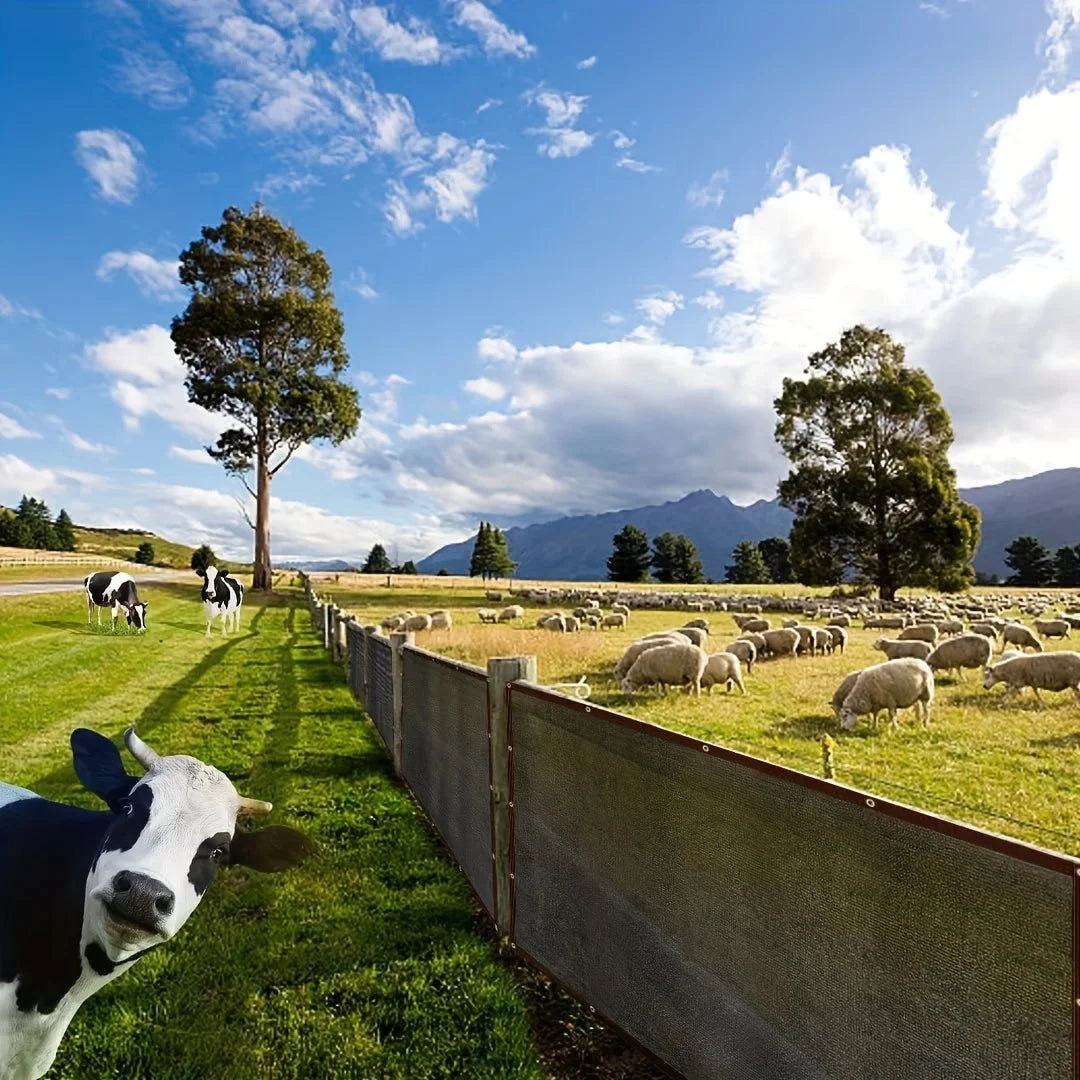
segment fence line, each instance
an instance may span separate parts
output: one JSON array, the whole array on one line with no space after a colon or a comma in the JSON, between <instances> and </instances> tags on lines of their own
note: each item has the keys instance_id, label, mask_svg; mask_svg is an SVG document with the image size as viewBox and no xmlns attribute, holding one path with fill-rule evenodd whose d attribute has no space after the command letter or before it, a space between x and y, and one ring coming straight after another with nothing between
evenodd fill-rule
<instances>
[{"instance_id":1,"label":"fence line","mask_svg":"<svg viewBox=\"0 0 1080 1080\"><path fill-rule=\"evenodd\" d=\"M1080 953L1080 861L707 743L538 687L534 657L491 660L486 671L417 649L405 634L391 642L315 596L304 578L314 628L345 664L352 694L374 720L399 774L432 822L498 928L522 954L682 1077L723 1080L1061 1080L1080 1075L1077 972Z\"/></svg>"}]
</instances>

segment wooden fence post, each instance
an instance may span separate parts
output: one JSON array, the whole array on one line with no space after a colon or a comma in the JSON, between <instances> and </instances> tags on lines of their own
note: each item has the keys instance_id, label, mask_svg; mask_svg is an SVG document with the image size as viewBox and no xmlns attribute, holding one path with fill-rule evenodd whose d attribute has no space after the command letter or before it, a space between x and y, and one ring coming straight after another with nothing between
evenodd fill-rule
<instances>
[{"instance_id":1,"label":"wooden fence post","mask_svg":"<svg viewBox=\"0 0 1080 1080\"><path fill-rule=\"evenodd\" d=\"M416 635L412 632L397 632L390 635L392 656L393 722L393 735L392 756L396 775L401 775L402 720L403 702L403 659L405 646L414 644Z\"/></svg>"},{"instance_id":2,"label":"wooden fence post","mask_svg":"<svg viewBox=\"0 0 1080 1080\"><path fill-rule=\"evenodd\" d=\"M509 741L509 684L520 680L536 682L538 669L536 656L505 658L488 659L488 727L490 756L493 878L495 885L495 920L497 932L504 936L509 935L511 922L510 821L509 785L511 745Z\"/></svg>"}]
</instances>

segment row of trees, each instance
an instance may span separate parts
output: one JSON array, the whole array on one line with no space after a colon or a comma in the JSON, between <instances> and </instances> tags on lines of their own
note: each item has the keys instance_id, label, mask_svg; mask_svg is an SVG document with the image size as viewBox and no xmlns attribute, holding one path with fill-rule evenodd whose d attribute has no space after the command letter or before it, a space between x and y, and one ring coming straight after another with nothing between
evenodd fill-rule
<instances>
[{"instance_id":1,"label":"row of trees","mask_svg":"<svg viewBox=\"0 0 1080 1080\"><path fill-rule=\"evenodd\" d=\"M790 543L781 537L771 537L756 543L748 540L737 544L732 553L732 564L725 567L725 582L737 584L775 584L795 582L795 578L791 563Z\"/></svg>"},{"instance_id":2,"label":"row of trees","mask_svg":"<svg viewBox=\"0 0 1080 1080\"><path fill-rule=\"evenodd\" d=\"M705 582L704 570L695 545L686 535L665 532L655 537L651 545L647 534L637 526L627 525L613 537L613 551L607 562L608 578L613 581L630 583L641 582L649 578L651 569L656 580L663 583L696 584Z\"/></svg>"},{"instance_id":3,"label":"row of trees","mask_svg":"<svg viewBox=\"0 0 1080 1080\"><path fill-rule=\"evenodd\" d=\"M1006 579L1006 584L1030 587L1055 586L1071 588L1080 586L1080 544L1060 547L1053 553L1034 536L1027 535L1018 537L1006 547L1005 563L1015 572Z\"/></svg>"},{"instance_id":4,"label":"row of trees","mask_svg":"<svg viewBox=\"0 0 1080 1080\"><path fill-rule=\"evenodd\" d=\"M514 574L518 564L510 558L507 541L502 531L488 522L481 522L478 531L470 560L469 577L478 576L485 580L491 578L508 578Z\"/></svg>"},{"instance_id":5,"label":"row of trees","mask_svg":"<svg viewBox=\"0 0 1080 1080\"><path fill-rule=\"evenodd\" d=\"M48 507L43 501L23 495L16 510L12 512L4 510L0 511L0 546L61 551L74 551L76 546L73 522L63 508L54 520Z\"/></svg>"},{"instance_id":6,"label":"row of trees","mask_svg":"<svg viewBox=\"0 0 1080 1080\"><path fill-rule=\"evenodd\" d=\"M369 552L360 572L366 574L396 574L415 575L419 573L414 561L409 560L399 565L392 563L382 543L376 543Z\"/></svg>"}]
</instances>

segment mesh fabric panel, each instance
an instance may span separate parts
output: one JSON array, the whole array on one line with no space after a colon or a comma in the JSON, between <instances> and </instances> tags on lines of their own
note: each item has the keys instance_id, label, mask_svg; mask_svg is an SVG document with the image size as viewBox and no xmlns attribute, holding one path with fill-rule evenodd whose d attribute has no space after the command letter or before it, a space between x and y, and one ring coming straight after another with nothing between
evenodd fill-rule
<instances>
[{"instance_id":1,"label":"mesh fabric panel","mask_svg":"<svg viewBox=\"0 0 1080 1080\"><path fill-rule=\"evenodd\" d=\"M386 746L393 754L393 693L392 670L392 649L386 639L372 634L368 641L369 675L368 679L366 709L383 739Z\"/></svg>"},{"instance_id":2,"label":"mesh fabric panel","mask_svg":"<svg viewBox=\"0 0 1080 1080\"><path fill-rule=\"evenodd\" d=\"M1072 876L1063 858L1055 870L951 835L926 815L898 818L844 788L835 793L703 748L618 722L614 714L515 686L511 696L516 943L567 987L687 1077L733 1080L1061 1080L1072 1077Z\"/></svg>"},{"instance_id":3,"label":"mesh fabric panel","mask_svg":"<svg viewBox=\"0 0 1080 1080\"><path fill-rule=\"evenodd\" d=\"M362 706L364 705L364 679L366 660L365 655L365 636L363 632L355 623L349 622L346 626L346 636L348 655L348 662L347 666L349 687L355 700Z\"/></svg>"},{"instance_id":4,"label":"mesh fabric panel","mask_svg":"<svg viewBox=\"0 0 1080 1080\"><path fill-rule=\"evenodd\" d=\"M493 911L492 853L487 688L486 674L478 669L446 661L417 649L404 649L401 772L488 911Z\"/></svg>"}]
</instances>

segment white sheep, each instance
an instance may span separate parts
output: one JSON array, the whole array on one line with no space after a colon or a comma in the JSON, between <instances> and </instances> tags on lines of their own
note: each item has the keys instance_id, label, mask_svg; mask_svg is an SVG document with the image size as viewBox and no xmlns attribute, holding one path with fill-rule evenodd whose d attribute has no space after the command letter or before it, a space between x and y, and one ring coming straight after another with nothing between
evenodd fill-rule
<instances>
[{"instance_id":1,"label":"white sheep","mask_svg":"<svg viewBox=\"0 0 1080 1080\"><path fill-rule=\"evenodd\" d=\"M684 625L685 628L696 628L701 629L708 633L710 628L708 619L699 617L688 621Z\"/></svg>"},{"instance_id":2,"label":"white sheep","mask_svg":"<svg viewBox=\"0 0 1080 1080\"><path fill-rule=\"evenodd\" d=\"M853 688L862 670L857 670L848 674L838 686L831 700L831 705L833 710L837 717L839 717L843 704Z\"/></svg>"},{"instance_id":3,"label":"white sheep","mask_svg":"<svg viewBox=\"0 0 1080 1080\"><path fill-rule=\"evenodd\" d=\"M963 633L963 625L961 621L956 619L942 619L936 621L936 625L939 632L942 636L955 636Z\"/></svg>"},{"instance_id":4,"label":"white sheep","mask_svg":"<svg viewBox=\"0 0 1080 1080\"><path fill-rule=\"evenodd\" d=\"M730 692L732 685L737 685L742 694L746 693L738 658L732 654L725 651L709 655L701 682L702 688L707 688L711 694L713 686L721 683L726 684L726 690Z\"/></svg>"},{"instance_id":5,"label":"white sheep","mask_svg":"<svg viewBox=\"0 0 1080 1080\"><path fill-rule=\"evenodd\" d=\"M666 643L647 650L639 655L622 681L622 689L627 695L644 686L688 685L688 693L700 695L702 678L708 658L704 650L689 642L681 643Z\"/></svg>"},{"instance_id":6,"label":"white sheep","mask_svg":"<svg viewBox=\"0 0 1080 1080\"><path fill-rule=\"evenodd\" d=\"M1018 656L986 668L983 677L984 688L989 690L998 682L1005 682L1009 696L1016 696L1023 687L1031 687L1037 699L1041 701L1039 690L1056 691L1072 690L1076 701L1080 704L1080 653L1069 651L1057 651L1048 653Z\"/></svg>"},{"instance_id":7,"label":"white sheep","mask_svg":"<svg viewBox=\"0 0 1080 1080\"><path fill-rule=\"evenodd\" d=\"M452 627L452 618L449 612L445 610L439 610L430 613L431 625L431 629L439 629L450 630Z\"/></svg>"},{"instance_id":8,"label":"white sheep","mask_svg":"<svg viewBox=\"0 0 1080 1080\"><path fill-rule=\"evenodd\" d=\"M854 685L841 707L840 718L841 727L849 731L853 729L859 715L871 715L876 731L878 714L887 709L892 726L897 727L897 710L913 706L924 727L929 725L930 709L934 695L934 674L925 661L910 657L887 661L868 668L859 673Z\"/></svg>"},{"instance_id":9,"label":"white sheep","mask_svg":"<svg viewBox=\"0 0 1080 1080\"><path fill-rule=\"evenodd\" d=\"M929 643L931 647L936 645L939 635L937 625L926 623L908 627L903 629L898 636L898 640L905 641L921 641Z\"/></svg>"},{"instance_id":10,"label":"white sheep","mask_svg":"<svg viewBox=\"0 0 1080 1080\"><path fill-rule=\"evenodd\" d=\"M746 665L747 673L752 672L753 665L756 658L756 649L752 641L744 639L739 639L730 643L723 650L737 657L741 663Z\"/></svg>"},{"instance_id":11,"label":"white sheep","mask_svg":"<svg viewBox=\"0 0 1080 1080\"><path fill-rule=\"evenodd\" d=\"M548 616L539 624L542 628L552 632L565 632L567 628L566 619L562 614L555 613Z\"/></svg>"},{"instance_id":12,"label":"white sheep","mask_svg":"<svg viewBox=\"0 0 1080 1080\"><path fill-rule=\"evenodd\" d=\"M414 615L405 620L402 629L406 632L413 632L430 630L432 627L432 619L430 615L424 614Z\"/></svg>"},{"instance_id":13,"label":"white sheep","mask_svg":"<svg viewBox=\"0 0 1080 1080\"><path fill-rule=\"evenodd\" d=\"M755 633L743 633L736 639L750 642L755 648L757 658L761 658L767 651L767 645L763 635Z\"/></svg>"},{"instance_id":14,"label":"white sheep","mask_svg":"<svg viewBox=\"0 0 1080 1080\"><path fill-rule=\"evenodd\" d=\"M981 635L996 641L999 632L996 626L992 622L980 620L970 623L970 632Z\"/></svg>"},{"instance_id":15,"label":"white sheep","mask_svg":"<svg viewBox=\"0 0 1080 1080\"><path fill-rule=\"evenodd\" d=\"M771 628L771 624L769 620L764 618L755 617L746 620L740 624L740 629L745 632L762 633L767 631Z\"/></svg>"},{"instance_id":16,"label":"white sheep","mask_svg":"<svg viewBox=\"0 0 1080 1080\"><path fill-rule=\"evenodd\" d=\"M877 638L873 644L873 648L884 653L890 660L906 657L912 657L926 661L932 651L932 647L927 641L919 640L892 640L885 638Z\"/></svg>"},{"instance_id":17,"label":"white sheep","mask_svg":"<svg viewBox=\"0 0 1080 1080\"><path fill-rule=\"evenodd\" d=\"M833 626L846 628L851 626L851 617L845 614L833 614L828 625Z\"/></svg>"},{"instance_id":18,"label":"white sheep","mask_svg":"<svg viewBox=\"0 0 1080 1080\"><path fill-rule=\"evenodd\" d=\"M1070 636L1070 626L1069 622L1063 619L1051 619L1047 620L1039 619L1034 619L1035 630L1045 638L1065 638Z\"/></svg>"},{"instance_id":19,"label":"white sheep","mask_svg":"<svg viewBox=\"0 0 1080 1080\"><path fill-rule=\"evenodd\" d=\"M834 642L834 638L827 628L813 628L814 651L826 654L833 652Z\"/></svg>"},{"instance_id":20,"label":"white sheep","mask_svg":"<svg viewBox=\"0 0 1080 1080\"><path fill-rule=\"evenodd\" d=\"M566 632L578 632L580 629L582 620L581 620L574 616L567 616L564 620Z\"/></svg>"},{"instance_id":21,"label":"white sheep","mask_svg":"<svg viewBox=\"0 0 1080 1080\"><path fill-rule=\"evenodd\" d=\"M404 625L406 620L403 617L395 615L396 616L389 616L383 619L380 624L381 629L387 633L398 632Z\"/></svg>"},{"instance_id":22,"label":"white sheep","mask_svg":"<svg viewBox=\"0 0 1080 1080\"><path fill-rule=\"evenodd\" d=\"M620 629L625 628L627 622L627 618L625 614L619 613L613 613L604 617L601 623L601 629L614 628Z\"/></svg>"},{"instance_id":23,"label":"white sheep","mask_svg":"<svg viewBox=\"0 0 1080 1080\"><path fill-rule=\"evenodd\" d=\"M499 614L494 609L486 608L480 608L477 612L481 623L495 623Z\"/></svg>"},{"instance_id":24,"label":"white sheep","mask_svg":"<svg viewBox=\"0 0 1080 1080\"><path fill-rule=\"evenodd\" d=\"M524 610L522 606L518 605L509 605L500 611L497 618L497 622L511 622L524 617Z\"/></svg>"},{"instance_id":25,"label":"white sheep","mask_svg":"<svg viewBox=\"0 0 1080 1080\"><path fill-rule=\"evenodd\" d=\"M813 628L799 624L792 627L785 627L785 629L793 629L799 636L799 652L808 653L812 656L816 654L816 640Z\"/></svg>"},{"instance_id":26,"label":"white sheep","mask_svg":"<svg viewBox=\"0 0 1080 1080\"><path fill-rule=\"evenodd\" d=\"M773 656L791 655L796 656L801 642L800 635L795 629L786 628L765 631L762 635L767 653Z\"/></svg>"},{"instance_id":27,"label":"white sheep","mask_svg":"<svg viewBox=\"0 0 1080 1080\"><path fill-rule=\"evenodd\" d=\"M954 672L963 680L963 669L985 668L993 654L993 640L988 636L972 632L942 641L927 657L927 662L933 671Z\"/></svg>"},{"instance_id":28,"label":"white sheep","mask_svg":"<svg viewBox=\"0 0 1080 1080\"><path fill-rule=\"evenodd\" d=\"M685 638L701 648L705 648L708 637L708 632L699 627L694 627L687 626L678 628L674 632Z\"/></svg>"},{"instance_id":29,"label":"white sheep","mask_svg":"<svg viewBox=\"0 0 1080 1080\"><path fill-rule=\"evenodd\" d=\"M658 636L650 636L634 642L627 648L615 667L614 672L616 681L621 683L640 654L650 649L665 644L681 644L686 640L679 635L672 633L668 637Z\"/></svg>"},{"instance_id":30,"label":"white sheep","mask_svg":"<svg viewBox=\"0 0 1080 1080\"><path fill-rule=\"evenodd\" d=\"M1003 639L1005 643L1019 646L1021 652L1026 648L1030 647L1037 652L1043 652L1044 648L1042 643L1036 635L1027 627L1020 623L1008 622L1005 626L1003 632Z\"/></svg>"},{"instance_id":31,"label":"white sheep","mask_svg":"<svg viewBox=\"0 0 1080 1080\"><path fill-rule=\"evenodd\" d=\"M847 644L848 636L846 626L834 622L827 625L824 629L829 633L832 638L832 651L837 651L842 654Z\"/></svg>"}]
</instances>

